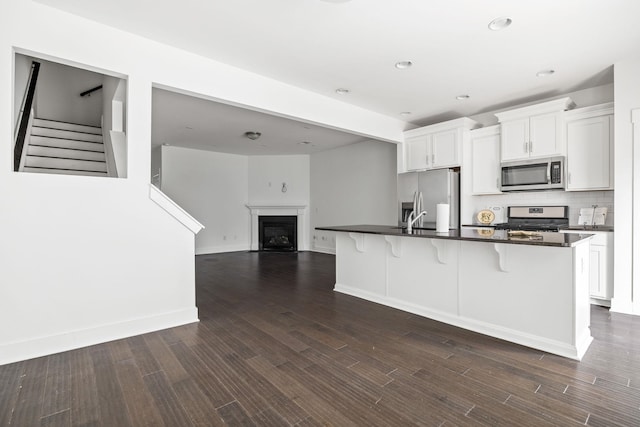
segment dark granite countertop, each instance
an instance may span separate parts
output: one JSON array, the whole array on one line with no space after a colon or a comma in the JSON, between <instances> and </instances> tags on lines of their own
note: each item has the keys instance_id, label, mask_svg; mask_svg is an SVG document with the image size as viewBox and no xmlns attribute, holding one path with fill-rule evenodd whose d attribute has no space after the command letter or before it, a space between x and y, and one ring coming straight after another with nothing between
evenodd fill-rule
<instances>
[{"instance_id":1,"label":"dark granite countertop","mask_svg":"<svg viewBox=\"0 0 640 427\"><path fill-rule=\"evenodd\" d=\"M439 233L434 230L429 230L421 229L413 230L412 234L408 234L406 229L395 226L367 225L351 225L349 226L337 226L315 227L318 230L384 235L405 237L426 238L459 240L514 244L521 244L542 246L565 247L570 247L582 240L587 239L594 235L587 233L583 234L548 232L539 233L540 237L521 237L509 236L507 230L495 230L484 227L465 227L449 230L449 232Z\"/></svg>"},{"instance_id":2,"label":"dark granite countertop","mask_svg":"<svg viewBox=\"0 0 640 427\"><path fill-rule=\"evenodd\" d=\"M615 227L611 226L602 225L596 226L592 226L574 225L570 225L568 229L573 231L576 230L588 232L592 231L609 232L613 232Z\"/></svg>"}]
</instances>

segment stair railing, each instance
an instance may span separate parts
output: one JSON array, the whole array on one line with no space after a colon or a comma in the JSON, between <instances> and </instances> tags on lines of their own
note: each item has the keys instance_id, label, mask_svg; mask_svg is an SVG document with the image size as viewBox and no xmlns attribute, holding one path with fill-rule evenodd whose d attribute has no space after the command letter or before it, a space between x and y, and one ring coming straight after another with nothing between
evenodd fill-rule
<instances>
[{"instance_id":1,"label":"stair railing","mask_svg":"<svg viewBox=\"0 0 640 427\"><path fill-rule=\"evenodd\" d=\"M24 149L25 142L30 126L36 87L40 66L40 62L33 61L30 75L27 87L27 91L24 100L20 118L20 124L18 129L14 151L14 171L19 171Z\"/></svg>"},{"instance_id":2,"label":"stair railing","mask_svg":"<svg viewBox=\"0 0 640 427\"><path fill-rule=\"evenodd\" d=\"M103 88L103 85L99 85L95 87L85 91L81 93L80 94L81 97L89 96L90 97L92 93Z\"/></svg>"}]
</instances>

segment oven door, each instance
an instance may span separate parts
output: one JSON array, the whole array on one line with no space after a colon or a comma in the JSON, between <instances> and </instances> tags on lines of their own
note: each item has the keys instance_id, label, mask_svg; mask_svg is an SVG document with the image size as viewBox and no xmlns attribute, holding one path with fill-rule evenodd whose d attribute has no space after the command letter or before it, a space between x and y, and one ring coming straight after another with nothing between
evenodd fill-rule
<instances>
[{"instance_id":1,"label":"oven door","mask_svg":"<svg viewBox=\"0 0 640 427\"><path fill-rule=\"evenodd\" d=\"M559 189L564 189L563 168L563 158L553 158L551 159L539 159L511 162L502 163L502 180L501 191L517 191Z\"/></svg>"}]
</instances>

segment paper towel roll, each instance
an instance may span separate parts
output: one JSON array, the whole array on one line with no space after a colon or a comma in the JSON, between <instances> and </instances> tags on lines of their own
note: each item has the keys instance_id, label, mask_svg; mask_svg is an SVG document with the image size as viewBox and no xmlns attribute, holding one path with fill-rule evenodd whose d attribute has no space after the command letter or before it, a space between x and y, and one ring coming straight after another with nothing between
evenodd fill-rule
<instances>
[{"instance_id":1,"label":"paper towel roll","mask_svg":"<svg viewBox=\"0 0 640 427\"><path fill-rule=\"evenodd\" d=\"M436 232L449 232L449 215L450 209L449 204L437 204L436 209Z\"/></svg>"}]
</instances>

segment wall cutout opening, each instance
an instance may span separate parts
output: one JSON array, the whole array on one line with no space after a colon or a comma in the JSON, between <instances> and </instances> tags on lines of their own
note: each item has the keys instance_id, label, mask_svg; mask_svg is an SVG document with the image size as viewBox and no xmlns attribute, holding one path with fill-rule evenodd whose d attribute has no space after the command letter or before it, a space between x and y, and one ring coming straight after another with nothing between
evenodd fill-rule
<instances>
[{"instance_id":1,"label":"wall cutout opening","mask_svg":"<svg viewBox=\"0 0 640 427\"><path fill-rule=\"evenodd\" d=\"M21 172L126 178L127 174L126 103L126 80L117 77L15 52L14 61L14 108L13 171Z\"/></svg>"}]
</instances>

